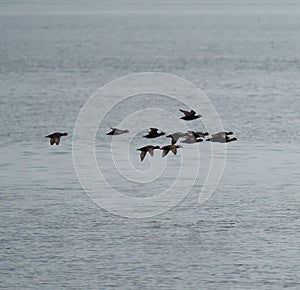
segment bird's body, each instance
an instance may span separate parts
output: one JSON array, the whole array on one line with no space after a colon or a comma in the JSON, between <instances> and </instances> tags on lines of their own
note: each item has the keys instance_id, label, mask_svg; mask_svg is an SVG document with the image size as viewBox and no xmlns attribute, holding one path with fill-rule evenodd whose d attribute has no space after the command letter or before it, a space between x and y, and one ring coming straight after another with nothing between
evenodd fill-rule
<instances>
[{"instance_id":1,"label":"bird's body","mask_svg":"<svg viewBox=\"0 0 300 290\"><path fill-rule=\"evenodd\" d=\"M167 145L162 147L159 149L163 150L162 157L166 156L169 152L170 151L172 151L175 156L177 154L177 150L178 148L182 148L182 146L180 145Z\"/></svg>"},{"instance_id":2,"label":"bird's body","mask_svg":"<svg viewBox=\"0 0 300 290\"><path fill-rule=\"evenodd\" d=\"M116 128L109 127L111 128L111 131L106 134L107 135L119 135L130 132L127 130L123 130Z\"/></svg>"},{"instance_id":3,"label":"bird's body","mask_svg":"<svg viewBox=\"0 0 300 290\"><path fill-rule=\"evenodd\" d=\"M196 143L201 142L204 140L198 137L197 139L195 136L191 135L189 136L188 136L183 140L180 142L188 144L192 144Z\"/></svg>"},{"instance_id":4,"label":"bird's body","mask_svg":"<svg viewBox=\"0 0 300 290\"><path fill-rule=\"evenodd\" d=\"M181 119L189 121L187 120L193 120L199 118L203 117L201 116L203 115L196 115L196 112L194 110L188 111L187 111L180 109L181 112L185 114L183 115L185 116L181 117Z\"/></svg>"},{"instance_id":5,"label":"bird's body","mask_svg":"<svg viewBox=\"0 0 300 290\"><path fill-rule=\"evenodd\" d=\"M231 132L223 131L219 131L221 132L216 132L218 133L211 134L211 138L206 139L206 141L216 142L221 143L226 143L230 142L235 141L238 139L236 138L231 138L228 136L233 135L233 132L229 131Z\"/></svg>"},{"instance_id":6,"label":"bird's body","mask_svg":"<svg viewBox=\"0 0 300 290\"><path fill-rule=\"evenodd\" d=\"M156 149L160 149L160 146L156 146L150 145L142 147L136 150L141 151L140 156L141 161L143 161L143 160L145 157L148 151L151 156L155 155L154 154L154 150Z\"/></svg>"},{"instance_id":7,"label":"bird's body","mask_svg":"<svg viewBox=\"0 0 300 290\"><path fill-rule=\"evenodd\" d=\"M213 137L215 137L220 136L224 138L230 135L233 135L233 132L229 131L231 132L222 131L218 132L210 135Z\"/></svg>"},{"instance_id":8,"label":"bird's body","mask_svg":"<svg viewBox=\"0 0 300 290\"><path fill-rule=\"evenodd\" d=\"M199 138L197 137L204 138L206 136L210 135L209 134L208 132L201 132L197 131L199 132L191 131L189 131L187 132L193 134L195 138Z\"/></svg>"},{"instance_id":9,"label":"bird's body","mask_svg":"<svg viewBox=\"0 0 300 290\"><path fill-rule=\"evenodd\" d=\"M46 138L50 138L50 143L52 146L55 142L56 145L59 145L60 141L60 138L63 136L67 136L68 134L69 133L64 133L57 132L50 134L44 137Z\"/></svg>"},{"instance_id":10,"label":"bird's body","mask_svg":"<svg viewBox=\"0 0 300 290\"><path fill-rule=\"evenodd\" d=\"M227 136L217 135L218 136L213 136L210 138L205 140L208 141L220 143L228 143L234 141L235 141L238 139L234 137L235 138L231 138Z\"/></svg>"},{"instance_id":11,"label":"bird's body","mask_svg":"<svg viewBox=\"0 0 300 290\"><path fill-rule=\"evenodd\" d=\"M165 132L159 132L158 134L158 129L156 128L150 128L150 130L147 134L142 137L147 138L156 138L160 136L165 135Z\"/></svg>"},{"instance_id":12,"label":"bird's body","mask_svg":"<svg viewBox=\"0 0 300 290\"><path fill-rule=\"evenodd\" d=\"M190 144L199 143L197 142L202 142L203 140L200 136L206 136L206 133L190 131L189 130L186 134L185 132L185 139L181 141L183 143Z\"/></svg>"}]
</instances>

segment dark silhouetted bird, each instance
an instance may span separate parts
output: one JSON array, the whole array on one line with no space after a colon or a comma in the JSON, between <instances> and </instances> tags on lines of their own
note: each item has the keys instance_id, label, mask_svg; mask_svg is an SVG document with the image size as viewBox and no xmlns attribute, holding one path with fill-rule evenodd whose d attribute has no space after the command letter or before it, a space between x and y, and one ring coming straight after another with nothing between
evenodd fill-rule
<instances>
[{"instance_id":1,"label":"dark silhouetted bird","mask_svg":"<svg viewBox=\"0 0 300 290\"><path fill-rule=\"evenodd\" d=\"M202 115L196 115L196 112L193 110L189 111L191 112L180 109L181 112L184 113L185 116L181 117L181 119L186 120L192 120L202 117Z\"/></svg>"},{"instance_id":2,"label":"dark silhouetted bird","mask_svg":"<svg viewBox=\"0 0 300 290\"><path fill-rule=\"evenodd\" d=\"M162 132L158 133L158 129L156 128L150 128L150 130L147 134L142 137L147 138L156 138L160 136L165 135L165 132Z\"/></svg>"},{"instance_id":3,"label":"dark silhouetted bird","mask_svg":"<svg viewBox=\"0 0 300 290\"><path fill-rule=\"evenodd\" d=\"M150 145L142 147L136 150L141 151L140 156L141 161L143 161L148 151L150 155L153 156L155 148L156 149L160 149L160 146L157 146Z\"/></svg>"},{"instance_id":4,"label":"dark silhouetted bird","mask_svg":"<svg viewBox=\"0 0 300 290\"><path fill-rule=\"evenodd\" d=\"M60 138L63 136L67 136L68 134L69 133L65 133L55 132L57 133L53 133L49 135L45 136L45 138L50 138L50 143L52 146L55 142L56 145L59 145L60 141Z\"/></svg>"},{"instance_id":5,"label":"dark silhouetted bird","mask_svg":"<svg viewBox=\"0 0 300 290\"><path fill-rule=\"evenodd\" d=\"M119 135L130 132L127 130L122 130L115 128L110 127L111 129L112 130L105 135Z\"/></svg>"}]
</instances>

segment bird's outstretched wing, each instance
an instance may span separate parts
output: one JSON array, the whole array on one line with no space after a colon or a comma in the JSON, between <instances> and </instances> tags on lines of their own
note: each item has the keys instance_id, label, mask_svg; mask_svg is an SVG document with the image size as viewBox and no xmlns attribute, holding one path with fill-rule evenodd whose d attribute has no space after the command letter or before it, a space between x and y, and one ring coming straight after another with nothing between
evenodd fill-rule
<instances>
[{"instance_id":1,"label":"bird's outstretched wing","mask_svg":"<svg viewBox=\"0 0 300 290\"><path fill-rule=\"evenodd\" d=\"M141 151L140 156L141 161L143 161L146 155L147 151Z\"/></svg>"},{"instance_id":2,"label":"bird's outstretched wing","mask_svg":"<svg viewBox=\"0 0 300 290\"><path fill-rule=\"evenodd\" d=\"M154 149L153 148L149 148L148 151L153 158L154 153Z\"/></svg>"},{"instance_id":3,"label":"bird's outstretched wing","mask_svg":"<svg viewBox=\"0 0 300 290\"><path fill-rule=\"evenodd\" d=\"M221 138L225 138L227 135L225 131L220 131L222 132L218 132L210 135L214 138L219 138L217 137Z\"/></svg>"},{"instance_id":4,"label":"bird's outstretched wing","mask_svg":"<svg viewBox=\"0 0 300 290\"><path fill-rule=\"evenodd\" d=\"M188 111L187 111L180 109L181 112L184 113L185 116L195 116L196 112L194 110Z\"/></svg>"},{"instance_id":5,"label":"bird's outstretched wing","mask_svg":"<svg viewBox=\"0 0 300 290\"><path fill-rule=\"evenodd\" d=\"M157 128L150 128L150 132L156 133L158 130Z\"/></svg>"},{"instance_id":6,"label":"bird's outstretched wing","mask_svg":"<svg viewBox=\"0 0 300 290\"><path fill-rule=\"evenodd\" d=\"M176 155L177 153L177 147L176 146L172 146L171 151L172 149L173 154Z\"/></svg>"},{"instance_id":7,"label":"bird's outstretched wing","mask_svg":"<svg viewBox=\"0 0 300 290\"><path fill-rule=\"evenodd\" d=\"M169 136L172 138L172 145L176 144L177 140L178 142L178 137L173 136Z\"/></svg>"},{"instance_id":8,"label":"bird's outstretched wing","mask_svg":"<svg viewBox=\"0 0 300 290\"><path fill-rule=\"evenodd\" d=\"M184 113L185 116L188 116L192 113L190 112L185 110L179 109L182 113Z\"/></svg>"},{"instance_id":9,"label":"bird's outstretched wing","mask_svg":"<svg viewBox=\"0 0 300 290\"><path fill-rule=\"evenodd\" d=\"M164 148L166 149L163 149L162 157L165 157L169 152L169 148Z\"/></svg>"},{"instance_id":10,"label":"bird's outstretched wing","mask_svg":"<svg viewBox=\"0 0 300 290\"><path fill-rule=\"evenodd\" d=\"M105 135L114 135L114 134L116 130L115 128L110 127L111 129L112 130Z\"/></svg>"}]
</instances>

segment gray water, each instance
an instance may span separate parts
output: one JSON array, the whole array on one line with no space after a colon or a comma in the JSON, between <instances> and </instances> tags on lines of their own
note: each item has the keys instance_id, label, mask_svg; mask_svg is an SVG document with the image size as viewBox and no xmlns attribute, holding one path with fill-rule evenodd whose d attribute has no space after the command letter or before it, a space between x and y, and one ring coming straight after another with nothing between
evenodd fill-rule
<instances>
[{"instance_id":1,"label":"gray water","mask_svg":"<svg viewBox=\"0 0 300 290\"><path fill-rule=\"evenodd\" d=\"M299 193L300 179L300 92L299 79L300 71L299 4L290 1L288 6L272 5L271 1L264 3L262 9L255 4L226 6L217 2L213 5L195 5L185 11L180 4L165 5L160 9L145 2L140 6L133 1L120 5L89 1L86 7L79 1L72 7L69 1L53 4L31 1L27 3L0 1L0 102L1 152L0 175L1 184L0 205L0 289L279 289L300 289L299 223L300 203ZM239 141L228 144L226 166L220 184L212 197L205 204L198 204L197 197L203 183L200 176L194 188L184 201L165 213L148 219L132 219L113 215L92 202L81 187L75 173L72 157L72 134L78 114L86 101L100 86L121 76L144 71L166 72L185 78L200 87L210 99L220 114L225 129L234 131ZM64 138L59 146L50 146L44 136L55 131L67 131L71 135ZM160 181L160 186L168 185L181 155L168 156L170 177ZM109 166L105 171L116 187L123 187L123 182ZM134 183L127 193L136 196L148 196ZM126 137L120 136L120 149L126 142ZM204 151L204 161L207 144L199 144ZM148 167L147 158L144 163L138 165ZM138 161L137 153L130 158ZM103 102L112 102L108 97ZM153 160L160 160L156 155Z\"/></svg>"}]
</instances>

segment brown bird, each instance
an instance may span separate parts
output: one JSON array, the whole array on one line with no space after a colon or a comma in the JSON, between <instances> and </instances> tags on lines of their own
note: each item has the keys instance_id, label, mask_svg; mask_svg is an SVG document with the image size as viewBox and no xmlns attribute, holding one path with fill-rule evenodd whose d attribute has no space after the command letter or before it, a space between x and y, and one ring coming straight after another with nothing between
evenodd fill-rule
<instances>
[{"instance_id":1,"label":"brown bird","mask_svg":"<svg viewBox=\"0 0 300 290\"><path fill-rule=\"evenodd\" d=\"M160 146L157 146L150 145L142 147L136 150L141 151L140 156L141 161L143 161L148 151L149 153L153 158L155 148L156 149L160 149Z\"/></svg>"},{"instance_id":2,"label":"brown bird","mask_svg":"<svg viewBox=\"0 0 300 290\"><path fill-rule=\"evenodd\" d=\"M68 136L68 133L64 133L56 132L57 133L53 133L49 135L45 136L45 138L50 138L50 143L52 146L55 142L56 145L59 145L60 141L60 138L63 136Z\"/></svg>"},{"instance_id":3,"label":"brown bird","mask_svg":"<svg viewBox=\"0 0 300 290\"><path fill-rule=\"evenodd\" d=\"M178 148L182 148L182 146L180 145L167 145L162 147L159 149L163 150L162 157L166 156L169 152L171 150L175 156L177 154L177 150Z\"/></svg>"},{"instance_id":4,"label":"brown bird","mask_svg":"<svg viewBox=\"0 0 300 290\"><path fill-rule=\"evenodd\" d=\"M181 112L184 113L185 116L181 117L181 119L186 120L192 120L202 117L202 115L196 115L196 112L193 110L189 111L191 112L180 109Z\"/></svg>"}]
</instances>

